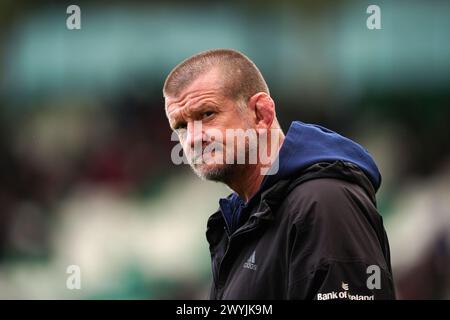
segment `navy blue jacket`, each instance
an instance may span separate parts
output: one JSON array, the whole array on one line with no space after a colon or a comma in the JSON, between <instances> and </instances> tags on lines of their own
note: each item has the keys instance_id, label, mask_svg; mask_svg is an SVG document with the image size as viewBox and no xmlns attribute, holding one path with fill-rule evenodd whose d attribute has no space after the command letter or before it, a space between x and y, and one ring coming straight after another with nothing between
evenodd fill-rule
<instances>
[{"instance_id":1,"label":"navy blue jacket","mask_svg":"<svg viewBox=\"0 0 450 320\"><path fill-rule=\"evenodd\" d=\"M279 169L276 174L266 176L258 192L246 204L236 193L220 201L220 209L209 218L206 234L211 254L213 278L210 295L211 299L351 299L366 300L395 298L388 241L381 217L377 211L375 194L381 183L381 176L373 159L365 149L356 143L328 129L315 125L293 122L287 134L279 154Z\"/></svg>"}]
</instances>

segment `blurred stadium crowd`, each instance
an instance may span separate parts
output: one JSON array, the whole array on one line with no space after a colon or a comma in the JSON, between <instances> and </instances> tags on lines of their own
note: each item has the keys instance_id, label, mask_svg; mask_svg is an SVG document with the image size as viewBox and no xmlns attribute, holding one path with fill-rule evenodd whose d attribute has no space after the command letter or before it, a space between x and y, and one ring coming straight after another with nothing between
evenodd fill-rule
<instances>
[{"instance_id":1,"label":"blurred stadium crowd","mask_svg":"<svg viewBox=\"0 0 450 320\"><path fill-rule=\"evenodd\" d=\"M448 40L450 3L445 1L377 1L382 13L382 30L368 30L365 24L369 2L355 1L292 4L288 2L206 2L159 4L119 1L81 2L82 30L66 30L66 5L53 1L32 2L1 1L0 12L0 298L39 299L55 298L114 299L205 298L209 288L210 271L208 250L204 233L208 216L217 209L217 200L231 192L223 186L198 180L187 166L174 166L170 157L172 146L161 90L164 77L174 65L187 56L209 48L228 47L242 51L254 60L268 80L282 126L286 130L293 119L321 124L360 142L375 156L384 179L377 201L389 236L397 294L399 299L450 299L450 44ZM68 265L80 265L82 278L82 290L67 290Z\"/></svg>"}]
</instances>

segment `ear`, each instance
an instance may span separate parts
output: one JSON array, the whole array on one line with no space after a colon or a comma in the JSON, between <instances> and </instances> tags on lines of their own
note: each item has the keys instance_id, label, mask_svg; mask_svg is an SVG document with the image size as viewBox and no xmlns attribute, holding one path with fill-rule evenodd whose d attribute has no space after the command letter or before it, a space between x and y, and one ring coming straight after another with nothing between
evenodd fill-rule
<instances>
[{"instance_id":1,"label":"ear","mask_svg":"<svg viewBox=\"0 0 450 320\"><path fill-rule=\"evenodd\" d=\"M262 92L258 92L249 99L248 104L249 109L253 111L256 118L256 127L260 129L269 129L271 126L275 118L275 107L273 99L266 93Z\"/></svg>"}]
</instances>

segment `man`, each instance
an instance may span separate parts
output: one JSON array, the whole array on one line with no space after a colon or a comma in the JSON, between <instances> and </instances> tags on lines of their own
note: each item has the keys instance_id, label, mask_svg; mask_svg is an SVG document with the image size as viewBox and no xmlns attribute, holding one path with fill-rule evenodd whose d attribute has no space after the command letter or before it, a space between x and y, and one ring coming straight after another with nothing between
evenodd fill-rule
<instances>
[{"instance_id":1,"label":"man","mask_svg":"<svg viewBox=\"0 0 450 320\"><path fill-rule=\"evenodd\" d=\"M166 79L163 90L167 115L172 129L177 133L185 154L195 172L202 178L225 183L235 192L219 202L220 209L209 218L206 233L211 255L213 278L210 299L391 299L395 298L390 261L389 247L381 216L377 212L375 194L381 183L381 176L375 163L366 150L354 142L328 129L315 125L293 122L285 137L276 118L275 107L265 80L254 63L242 54L234 50L218 49L200 53L187 59L174 68ZM236 146L236 137L226 135L229 130L236 132L253 131L257 139L258 154L256 161L248 161L256 140L247 135L244 144ZM266 164L262 160L264 154L269 155L271 168L263 174ZM247 162L236 161L238 151L244 151ZM225 159L234 161L207 161ZM206 151L213 143L215 147Z\"/></svg>"}]
</instances>

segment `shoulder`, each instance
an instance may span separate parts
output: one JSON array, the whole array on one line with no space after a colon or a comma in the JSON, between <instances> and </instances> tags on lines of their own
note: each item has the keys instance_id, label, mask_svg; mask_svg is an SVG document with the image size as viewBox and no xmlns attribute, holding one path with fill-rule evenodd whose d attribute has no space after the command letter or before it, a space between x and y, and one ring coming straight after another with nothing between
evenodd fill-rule
<instances>
[{"instance_id":1,"label":"shoulder","mask_svg":"<svg viewBox=\"0 0 450 320\"><path fill-rule=\"evenodd\" d=\"M331 225L339 224L349 219L353 219L361 216L361 211L372 211L376 212L376 208L364 191L359 185L344 180L333 178L319 178L312 179L291 187L285 199L283 205L292 222L299 222L307 219L327 223Z\"/></svg>"},{"instance_id":2,"label":"shoulder","mask_svg":"<svg viewBox=\"0 0 450 320\"><path fill-rule=\"evenodd\" d=\"M355 186L354 184L340 179L334 178L314 178L301 183L297 183L293 182L293 184L290 188L289 196L297 197L302 196L314 197L315 199L326 198L325 196L337 193L341 193L344 189Z\"/></svg>"},{"instance_id":3,"label":"shoulder","mask_svg":"<svg viewBox=\"0 0 450 320\"><path fill-rule=\"evenodd\" d=\"M296 184L295 182L291 185L285 199L292 205L303 205L315 203L319 203L323 205L333 204L334 203L347 200L349 194L359 194L363 190L357 185L340 179L332 178L317 178Z\"/></svg>"}]
</instances>

